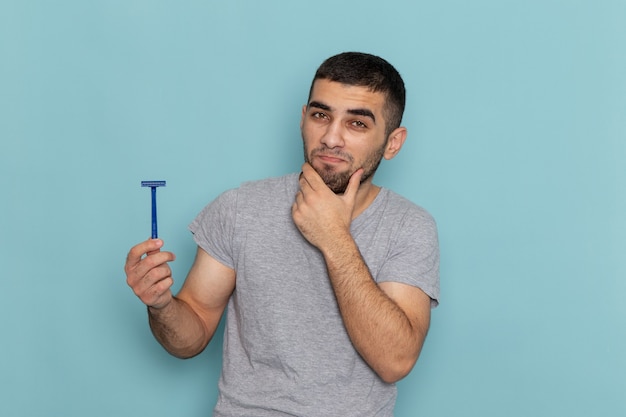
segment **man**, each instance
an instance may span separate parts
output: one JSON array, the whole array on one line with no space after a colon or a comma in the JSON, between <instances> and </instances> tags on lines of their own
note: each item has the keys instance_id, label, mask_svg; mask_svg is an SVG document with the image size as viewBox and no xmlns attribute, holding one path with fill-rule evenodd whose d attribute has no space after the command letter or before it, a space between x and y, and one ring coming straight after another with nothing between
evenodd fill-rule
<instances>
[{"instance_id":1,"label":"man","mask_svg":"<svg viewBox=\"0 0 626 417\"><path fill-rule=\"evenodd\" d=\"M405 100L404 83L395 69L382 58L362 53L344 53L327 59L316 72L300 122L306 160L300 173L245 184L222 194L199 214L190 227L198 246L196 258L177 297L171 294L172 276L167 263L175 259L172 253L160 250L164 242L151 239L130 249L126 264L127 283L148 307L150 325L157 340L173 355L186 359L202 352L213 336L223 313L227 309L222 376L214 416L392 416L396 397L395 382L407 375L415 364L429 328L431 307L436 306L439 292L438 270L439 254L435 222L426 211L394 193L371 183L381 158L391 159L400 151L408 132L400 126Z\"/></svg>"}]
</instances>

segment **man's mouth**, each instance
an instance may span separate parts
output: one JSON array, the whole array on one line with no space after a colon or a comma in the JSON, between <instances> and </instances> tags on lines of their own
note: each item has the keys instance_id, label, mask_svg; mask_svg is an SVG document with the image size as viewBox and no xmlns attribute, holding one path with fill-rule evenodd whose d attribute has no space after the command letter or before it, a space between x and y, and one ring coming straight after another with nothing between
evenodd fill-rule
<instances>
[{"instance_id":1,"label":"man's mouth","mask_svg":"<svg viewBox=\"0 0 626 417\"><path fill-rule=\"evenodd\" d=\"M316 158L322 162L328 164L338 164L351 161L350 155L342 155L338 153L331 153L320 151L322 152L313 152L312 158Z\"/></svg>"},{"instance_id":2,"label":"man's mouth","mask_svg":"<svg viewBox=\"0 0 626 417\"><path fill-rule=\"evenodd\" d=\"M317 155L317 158L326 163L335 164L343 162L345 162L345 160L341 158L335 156L325 155Z\"/></svg>"}]
</instances>

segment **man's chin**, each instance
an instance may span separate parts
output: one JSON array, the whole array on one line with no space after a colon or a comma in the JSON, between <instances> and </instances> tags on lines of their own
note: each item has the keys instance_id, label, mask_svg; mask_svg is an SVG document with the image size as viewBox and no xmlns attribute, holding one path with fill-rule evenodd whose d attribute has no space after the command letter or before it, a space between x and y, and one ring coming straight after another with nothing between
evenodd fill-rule
<instances>
[{"instance_id":1,"label":"man's chin","mask_svg":"<svg viewBox=\"0 0 626 417\"><path fill-rule=\"evenodd\" d=\"M327 173L320 173L320 175L324 181L327 186L336 194L343 194L345 191L349 183L350 177L349 173L339 173L341 174L333 173L331 176Z\"/></svg>"},{"instance_id":2,"label":"man's chin","mask_svg":"<svg viewBox=\"0 0 626 417\"><path fill-rule=\"evenodd\" d=\"M347 187L352 173L347 171L339 172L331 166L323 164L321 167L314 164L312 166L328 187L336 194L343 194Z\"/></svg>"}]
</instances>

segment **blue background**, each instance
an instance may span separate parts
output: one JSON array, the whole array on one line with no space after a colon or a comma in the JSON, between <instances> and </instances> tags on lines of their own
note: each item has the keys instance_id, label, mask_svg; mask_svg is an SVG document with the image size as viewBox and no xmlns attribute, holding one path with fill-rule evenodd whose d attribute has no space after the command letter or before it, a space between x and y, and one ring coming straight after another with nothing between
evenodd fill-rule
<instances>
[{"instance_id":1,"label":"blue background","mask_svg":"<svg viewBox=\"0 0 626 417\"><path fill-rule=\"evenodd\" d=\"M383 55L401 71L409 91L404 123L410 136L399 157L381 167L375 179L428 209L437 219L440 233L442 294L422 356L412 374L400 383L396 416L626 416L626 196L626 2L572 0L304 1L3 1L0 5L0 266L0 332L0 416L207 416L215 401L222 338L197 357L183 362L167 355L150 336L144 308L126 285L122 267L129 247L149 236L149 190L140 187L140 180L167 180L167 187L158 191L160 235L179 257L172 265L179 288L196 250L186 226L202 207L224 190L245 181L296 171L302 160L299 118L313 72L324 58L349 49Z\"/></svg>"}]
</instances>

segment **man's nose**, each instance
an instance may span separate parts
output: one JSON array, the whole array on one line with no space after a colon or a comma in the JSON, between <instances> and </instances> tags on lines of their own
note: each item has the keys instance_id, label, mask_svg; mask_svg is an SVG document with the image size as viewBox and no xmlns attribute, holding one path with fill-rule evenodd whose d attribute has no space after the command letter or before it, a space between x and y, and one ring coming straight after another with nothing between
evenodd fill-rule
<instances>
[{"instance_id":1,"label":"man's nose","mask_svg":"<svg viewBox=\"0 0 626 417\"><path fill-rule=\"evenodd\" d=\"M334 121L328 125L326 130L321 140L324 145L329 148L344 147L344 134L343 129L340 123Z\"/></svg>"}]
</instances>

